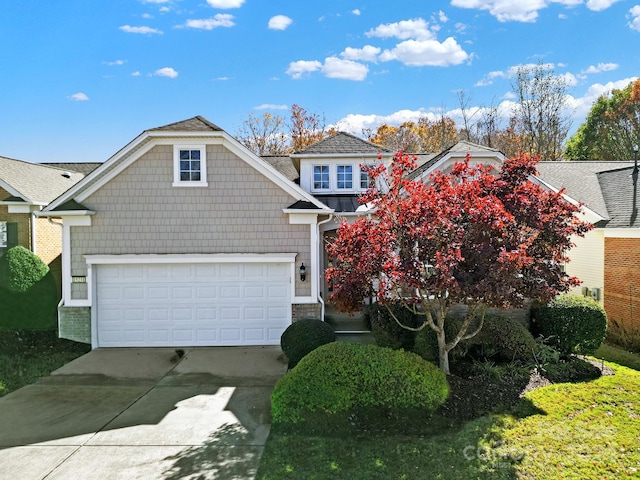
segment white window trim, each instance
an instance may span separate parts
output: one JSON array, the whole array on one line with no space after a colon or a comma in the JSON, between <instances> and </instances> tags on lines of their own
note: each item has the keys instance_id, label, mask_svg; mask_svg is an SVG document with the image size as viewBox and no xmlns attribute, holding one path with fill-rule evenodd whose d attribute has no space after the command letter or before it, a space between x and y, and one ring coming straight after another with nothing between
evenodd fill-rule
<instances>
[{"instance_id":1,"label":"white window trim","mask_svg":"<svg viewBox=\"0 0 640 480\"><path fill-rule=\"evenodd\" d=\"M354 186L354 174L357 169L355 165L351 163L340 163L336 165L335 177L336 179L336 192L352 192L356 190ZM351 167L351 187L339 187L340 180L339 179L339 175L338 171L340 167Z\"/></svg>"},{"instance_id":2,"label":"white window trim","mask_svg":"<svg viewBox=\"0 0 640 480\"><path fill-rule=\"evenodd\" d=\"M201 145L177 144L173 146L173 150L174 180L172 186L177 187L208 187L207 176L207 168L206 145ZM201 181L180 181L180 150L199 150L200 153Z\"/></svg>"},{"instance_id":3,"label":"white window trim","mask_svg":"<svg viewBox=\"0 0 640 480\"><path fill-rule=\"evenodd\" d=\"M311 188L313 192L331 192L333 189L333 185L332 181L333 171L331 164L313 164L311 170ZM328 167L328 172L329 188L315 188L315 167Z\"/></svg>"}]
</instances>

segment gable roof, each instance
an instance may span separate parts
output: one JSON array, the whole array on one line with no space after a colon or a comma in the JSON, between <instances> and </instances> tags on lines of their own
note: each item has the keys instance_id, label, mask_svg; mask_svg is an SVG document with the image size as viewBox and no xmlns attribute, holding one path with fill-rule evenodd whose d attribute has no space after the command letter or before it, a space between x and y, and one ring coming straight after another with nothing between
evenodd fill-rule
<instances>
[{"instance_id":1,"label":"gable roof","mask_svg":"<svg viewBox=\"0 0 640 480\"><path fill-rule=\"evenodd\" d=\"M197 116L189 119L146 130L110 158L76 185L59 197L40 213L44 215L51 213L61 214L72 200L81 205L88 197L121 172L156 145L161 143L165 145L177 139L188 139L195 142L222 145L277 185L295 199L308 201L315 206L318 211L332 213L331 209L305 191L264 160L250 151L229 134L201 116Z\"/></svg>"},{"instance_id":2,"label":"gable roof","mask_svg":"<svg viewBox=\"0 0 640 480\"><path fill-rule=\"evenodd\" d=\"M289 156L262 156L261 158L264 160L290 180L298 183L299 177L299 173L294 164L292 160Z\"/></svg>"},{"instance_id":3,"label":"gable roof","mask_svg":"<svg viewBox=\"0 0 640 480\"><path fill-rule=\"evenodd\" d=\"M392 151L384 147L377 145L345 132L338 132L302 149L295 152L291 156L324 156L347 155L377 155L381 153L388 154L394 153Z\"/></svg>"},{"instance_id":4,"label":"gable roof","mask_svg":"<svg viewBox=\"0 0 640 480\"><path fill-rule=\"evenodd\" d=\"M146 130L146 132L212 132L210 131L218 132L222 132L223 130L200 115L194 117L162 126Z\"/></svg>"},{"instance_id":5,"label":"gable roof","mask_svg":"<svg viewBox=\"0 0 640 480\"><path fill-rule=\"evenodd\" d=\"M558 190L564 188L568 196L577 201L583 203L590 209L605 219L610 219L609 206L605 199L598 175L598 173L630 166L633 162L593 161L569 161L567 162L540 162L537 166L538 173L537 177L547 184Z\"/></svg>"},{"instance_id":6,"label":"gable roof","mask_svg":"<svg viewBox=\"0 0 640 480\"><path fill-rule=\"evenodd\" d=\"M407 175L409 179L413 180L421 176L436 166L440 162L449 156L462 156L461 154L467 154L476 155L491 154L499 157L503 157L503 154L497 149L492 148L466 141L461 141L444 150L440 153L428 159Z\"/></svg>"},{"instance_id":7,"label":"gable roof","mask_svg":"<svg viewBox=\"0 0 640 480\"><path fill-rule=\"evenodd\" d=\"M85 175L91 172L97 168L103 163L99 162L73 162L55 163L44 162L40 164L43 165L61 169L73 172L81 173Z\"/></svg>"},{"instance_id":8,"label":"gable roof","mask_svg":"<svg viewBox=\"0 0 640 480\"><path fill-rule=\"evenodd\" d=\"M609 221L605 224L606 228L640 228L640 218L638 218L638 190L639 188L637 175L633 176L633 166L626 166L628 167L599 172L596 175L598 179L609 216Z\"/></svg>"},{"instance_id":9,"label":"gable roof","mask_svg":"<svg viewBox=\"0 0 640 480\"><path fill-rule=\"evenodd\" d=\"M0 157L0 187L9 192L11 196L7 201L14 202L24 202L37 205L46 205L80 181L85 176L77 172L68 172L67 170L13 159L5 157Z\"/></svg>"}]
</instances>

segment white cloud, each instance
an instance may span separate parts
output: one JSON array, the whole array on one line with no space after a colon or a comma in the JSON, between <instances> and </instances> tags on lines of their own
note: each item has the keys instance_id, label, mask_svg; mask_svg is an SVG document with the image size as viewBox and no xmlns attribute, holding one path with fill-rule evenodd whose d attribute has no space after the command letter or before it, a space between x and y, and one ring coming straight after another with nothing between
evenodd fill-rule
<instances>
[{"instance_id":1,"label":"white cloud","mask_svg":"<svg viewBox=\"0 0 640 480\"><path fill-rule=\"evenodd\" d=\"M381 50L380 48L369 45L367 45L362 48L357 48L347 47L340 55L344 58L349 60L373 62L377 61L377 56L380 54Z\"/></svg>"},{"instance_id":2,"label":"white cloud","mask_svg":"<svg viewBox=\"0 0 640 480\"><path fill-rule=\"evenodd\" d=\"M135 77L140 76L141 76L141 72L139 71L133 71L131 75Z\"/></svg>"},{"instance_id":3,"label":"white cloud","mask_svg":"<svg viewBox=\"0 0 640 480\"><path fill-rule=\"evenodd\" d=\"M116 60L114 61L108 61L102 62L106 65L111 66L117 66L122 65L126 62L123 60Z\"/></svg>"},{"instance_id":4,"label":"white cloud","mask_svg":"<svg viewBox=\"0 0 640 480\"><path fill-rule=\"evenodd\" d=\"M184 26L188 28L200 29L207 30L211 30L215 28L222 27L233 27L235 24L233 20L234 19L233 15L227 14L216 14L213 18L205 19L191 19L186 22Z\"/></svg>"},{"instance_id":5,"label":"white cloud","mask_svg":"<svg viewBox=\"0 0 640 480\"><path fill-rule=\"evenodd\" d=\"M230 77L223 76L215 78L216 81L229 81L230 79Z\"/></svg>"},{"instance_id":6,"label":"white cloud","mask_svg":"<svg viewBox=\"0 0 640 480\"><path fill-rule=\"evenodd\" d=\"M264 104L254 107L255 110L288 110L289 106L282 104Z\"/></svg>"},{"instance_id":7,"label":"white cloud","mask_svg":"<svg viewBox=\"0 0 640 480\"><path fill-rule=\"evenodd\" d=\"M594 74L603 72L612 71L618 69L619 65L614 63L600 63L596 66L592 65L587 68L580 73L587 74Z\"/></svg>"},{"instance_id":8,"label":"white cloud","mask_svg":"<svg viewBox=\"0 0 640 480\"><path fill-rule=\"evenodd\" d=\"M317 71L322 68L322 63L316 60L310 61L301 60L299 61L291 62L286 72L290 76L295 79L301 78L305 73L309 73Z\"/></svg>"},{"instance_id":9,"label":"white cloud","mask_svg":"<svg viewBox=\"0 0 640 480\"><path fill-rule=\"evenodd\" d=\"M158 69L154 73L154 75L159 76L171 78L175 78L178 76L178 72L172 68L170 67L166 67Z\"/></svg>"},{"instance_id":10,"label":"white cloud","mask_svg":"<svg viewBox=\"0 0 640 480\"><path fill-rule=\"evenodd\" d=\"M151 27L145 26L137 26L123 25L118 28L123 31L128 33L145 34L162 34L163 32L157 29Z\"/></svg>"},{"instance_id":11,"label":"white cloud","mask_svg":"<svg viewBox=\"0 0 640 480\"><path fill-rule=\"evenodd\" d=\"M469 55L463 50L454 38L450 37L441 43L436 40L407 40L398 44L392 49L384 51L380 56L380 61L387 61L396 60L408 66L442 66L457 65L462 63L469 59Z\"/></svg>"},{"instance_id":12,"label":"white cloud","mask_svg":"<svg viewBox=\"0 0 640 480\"><path fill-rule=\"evenodd\" d=\"M274 30L284 30L292 24L292 19L284 15L277 15L270 18L268 24L268 28Z\"/></svg>"},{"instance_id":13,"label":"white cloud","mask_svg":"<svg viewBox=\"0 0 640 480\"><path fill-rule=\"evenodd\" d=\"M582 97L576 98L570 96L568 97L569 103L574 112L574 118L581 119L580 123L585 119L594 103L599 97L610 92L615 89L624 89L632 82L636 81L639 77L631 77L624 79L603 84L597 83L590 86L586 92Z\"/></svg>"},{"instance_id":14,"label":"white cloud","mask_svg":"<svg viewBox=\"0 0 640 480\"><path fill-rule=\"evenodd\" d=\"M438 13L438 18L440 22L445 23L449 20L445 13L441 10Z\"/></svg>"},{"instance_id":15,"label":"white cloud","mask_svg":"<svg viewBox=\"0 0 640 480\"><path fill-rule=\"evenodd\" d=\"M427 40L434 38L433 34L428 28L428 24L423 18L418 18L416 19L408 20L387 24L382 24L364 33L369 37L389 38L393 37L402 40L410 39Z\"/></svg>"},{"instance_id":16,"label":"white cloud","mask_svg":"<svg viewBox=\"0 0 640 480\"><path fill-rule=\"evenodd\" d=\"M171 0L140 0L143 2L141 3L145 3L160 4L167 3Z\"/></svg>"},{"instance_id":17,"label":"white cloud","mask_svg":"<svg viewBox=\"0 0 640 480\"><path fill-rule=\"evenodd\" d=\"M629 10L629 14L630 20L628 24L629 27L633 30L640 31L640 5L636 5Z\"/></svg>"},{"instance_id":18,"label":"white cloud","mask_svg":"<svg viewBox=\"0 0 640 480\"><path fill-rule=\"evenodd\" d=\"M220 9L224 9L237 8L241 7L245 0L207 0L207 2L211 7Z\"/></svg>"},{"instance_id":19,"label":"white cloud","mask_svg":"<svg viewBox=\"0 0 640 480\"><path fill-rule=\"evenodd\" d=\"M79 92L77 93L75 93L67 97L69 99L73 101L87 101L90 99L89 98L85 93Z\"/></svg>"},{"instance_id":20,"label":"white cloud","mask_svg":"<svg viewBox=\"0 0 640 480\"><path fill-rule=\"evenodd\" d=\"M568 7L576 6L582 4L584 0L452 0L451 5L456 7L472 9L487 10L501 22L513 21L526 22L535 22L538 17L538 11L548 7L552 3L558 3ZM588 3L607 3L611 4L618 0L589 0Z\"/></svg>"},{"instance_id":21,"label":"white cloud","mask_svg":"<svg viewBox=\"0 0 640 480\"><path fill-rule=\"evenodd\" d=\"M607 9L620 0L588 0L586 3L587 8L593 11L601 11Z\"/></svg>"},{"instance_id":22,"label":"white cloud","mask_svg":"<svg viewBox=\"0 0 640 480\"><path fill-rule=\"evenodd\" d=\"M343 59L336 57L329 57L325 59L322 71L326 77L333 78L357 81L361 81L366 78L368 71L368 67L365 65L351 60Z\"/></svg>"},{"instance_id":23,"label":"white cloud","mask_svg":"<svg viewBox=\"0 0 640 480\"><path fill-rule=\"evenodd\" d=\"M361 11L359 9L355 9L350 12L354 15L358 16L361 15Z\"/></svg>"}]
</instances>

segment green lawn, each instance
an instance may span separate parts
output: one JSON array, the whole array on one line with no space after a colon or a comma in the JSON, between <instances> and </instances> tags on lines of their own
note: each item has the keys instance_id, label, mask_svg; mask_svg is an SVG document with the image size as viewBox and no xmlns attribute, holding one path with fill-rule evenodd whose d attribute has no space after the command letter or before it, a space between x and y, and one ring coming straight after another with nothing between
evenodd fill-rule
<instances>
[{"instance_id":1,"label":"green lawn","mask_svg":"<svg viewBox=\"0 0 640 480\"><path fill-rule=\"evenodd\" d=\"M483 417L459 424L451 423L444 429L442 419L427 420L416 417L396 419L391 423L382 418L373 420L367 429L360 431L349 427L349 417L336 420L334 432L323 425L320 433L311 425L301 428L285 428L274 424L263 455L257 478L261 480L274 479L465 479L640 479L640 372L614 363L607 363L617 373L588 382L556 384L529 392L513 411ZM598 350L598 358L616 357L631 366L640 366L640 356L627 353L613 346Z\"/></svg>"},{"instance_id":2,"label":"green lawn","mask_svg":"<svg viewBox=\"0 0 640 480\"><path fill-rule=\"evenodd\" d=\"M0 397L7 394L33 382L90 350L90 346L57 338L56 332L48 331L37 331L27 332L0 330Z\"/></svg>"}]
</instances>

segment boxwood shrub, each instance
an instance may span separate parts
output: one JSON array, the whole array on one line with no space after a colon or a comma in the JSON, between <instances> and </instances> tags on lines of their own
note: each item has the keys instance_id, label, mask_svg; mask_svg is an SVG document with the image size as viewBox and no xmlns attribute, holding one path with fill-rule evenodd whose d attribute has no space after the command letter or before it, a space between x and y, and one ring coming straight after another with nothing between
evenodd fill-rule
<instances>
[{"instance_id":1,"label":"boxwood shrub","mask_svg":"<svg viewBox=\"0 0 640 480\"><path fill-rule=\"evenodd\" d=\"M305 356L320 346L335 341L335 331L333 327L327 323L323 321L315 319L303 319L291 324L284 332L281 337L281 347L288 359L290 369L296 366L299 361Z\"/></svg>"},{"instance_id":2,"label":"boxwood shrub","mask_svg":"<svg viewBox=\"0 0 640 480\"><path fill-rule=\"evenodd\" d=\"M46 264L38 257L27 249L21 246L10 248L0 259L0 329L15 330L43 330L56 328L57 307L60 297L58 288L55 279Z\"/></svg>"},{"instance_id":3,"label":"boxwood shrub","mask_svg":"<svg viewBox=\"0 0 640 480\"><path fill-rule=\"evenodd\" d=\"M389 311L390 309L402 323L404 325L414 328L418 327L422 322L420 317L415 315L409 310L400 304L393 304L386 306L375 303L369 306L366 314L371 324L371 328L377 343L380 346L397 349L402 348L409 351L413 348L417 333L402 327L398 324Z\"/></svg>"},{"instance_id":4,"label":"boxwood shrub","mask_svg":"<svg viewBox=\"0 0 640 480\"><path fill-rule=\"evenodd\" d=\"M444 373L435 366L413 353L370 345L344 342L334 342L318 348L303 358L300 363L277 383L271 397L273 423L296 423L304 421L311 414L333 414L371 408L384 408L393 411L418 408L424 411L433 411L443 404L449 392L449 387Z\"/></svg>"},{"instance_id":5,"label":"boxwood shrub","mask_svg":"<svg viewBox=\"0 0 640 480\"><path fill-rule=\"evenodd\" d=\"M482 328L476 336L461 342L450 352L450 360L454 361L467 357L487 359L502 361L528 361L533 360L533 355L537 350L538 346L533 336L521 322L511 318L493 314L486 314ZM437 362L439 357L436 333L428 326L419 332L416 338L413 351L428 361ZM448 317L445 323L446 337L448 342L457 334L464 320ZM474 328L473 323L470 328Z\"/></svg>"},{"instance_id":6,"label":"boxwood shrub","mask_svg":"<svg viewBox=\"0 0 640 480\"><path fill-rule=\"evenodd\" d=\"M602 306L591 298L565 294L557 297L545 305L536 305L532 308L531 329L534 335L541 335L546 339L547 343L566 355L571 354L591 354L595 352L604 340L606 334L607 322L606 314Z\"/></svg>"}]
</instances>

